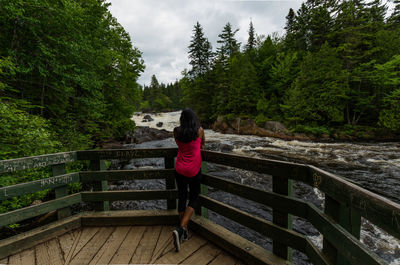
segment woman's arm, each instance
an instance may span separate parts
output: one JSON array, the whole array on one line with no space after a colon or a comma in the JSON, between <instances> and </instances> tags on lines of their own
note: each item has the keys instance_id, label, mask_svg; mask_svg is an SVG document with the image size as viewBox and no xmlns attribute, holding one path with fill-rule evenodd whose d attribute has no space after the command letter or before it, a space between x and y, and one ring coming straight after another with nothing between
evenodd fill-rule
<instances>
[{"instance_id":1,"label":"woman's arm","mask_svg":"<svg viewBox=\"0 0 400 265\"><path fill-rule=\"evenodd\" d=\"M175 127L173 131L173 135L176 143L177 143L178 129L178 127Z\"/></svg>"},{"instance_id":2,"label":"woman's arm","mask_svg":"<svg viewBox=\"0 0 400 265\"><path fill-rule=\"evenodd\" d=\"M202 127L200 127L198 133L201 140L201 149L204 150L205 150L205 136L204 131Z\"/></svg>"}]
</instances>

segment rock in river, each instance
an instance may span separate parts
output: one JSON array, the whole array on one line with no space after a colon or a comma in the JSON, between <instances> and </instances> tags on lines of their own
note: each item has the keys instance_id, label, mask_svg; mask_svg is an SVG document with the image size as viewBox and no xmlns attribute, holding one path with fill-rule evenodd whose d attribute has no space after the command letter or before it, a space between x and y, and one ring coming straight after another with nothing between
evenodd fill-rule
<instances>
[{"instance_id":1,"label":"rock in river","mask_svg":"<svg viewBox=\"0 0 400 265\"><path fill-rule=\"evenodd\" d=\"M154 128L144 127L136 127L133 134L133 142L138 144L149 141L160 140L172 137L172 132L169 132L165 130L164 129L160 130Z\"/></svg>"},{"instance_id":2,"label":"rock in river","mask_svg":"<svg viewBox=\"0 0 400 265\"><path fill-rule=\"evenodd\" d=\"M142 122L149 122L154 120L151 116L147 114L147 115L144 116Z\"/></svg>"}]
</instances>

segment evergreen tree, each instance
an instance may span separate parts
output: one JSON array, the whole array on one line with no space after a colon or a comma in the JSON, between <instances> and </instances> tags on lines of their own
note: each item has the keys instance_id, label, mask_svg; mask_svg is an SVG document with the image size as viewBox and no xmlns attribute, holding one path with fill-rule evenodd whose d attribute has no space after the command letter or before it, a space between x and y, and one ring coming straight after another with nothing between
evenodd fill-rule
<instances>
[{"instance_id":1,"label":"evergreen tree","mask_svg":"<svg viewBox=\"0 0 400 265\"><path fill-rule=\"evenodd\" d=\"M231 74L229 90L228 95L228 101L226 107L227 112L232 114L242 114L255 115L257 107L257 102L260 97L260 92L259 85L257 81L257 74L255 69L250 60L248 54L236 55L232 60L230 70Z\"/></svg>"},{"instance_id":2,"label":"evergreen tree","mask_svg":"<svg viewBox=\"0 0 400 265\"><path fill-rule=\"evenodd\" d=\"M248 34L249 32L248 40L246 46L246 51L250 51L254 49L256 45L256 40L254 27L252 21L250 21L249 28Z\"/></svg>"},{"instance_id":3,"label":"evergreen tree","mask_svg":"<svg viewBox=\"0 0 400 265\"><path fill-rule=\"evenodd\" d=\"M227 67L229 58L239 53L240 51L240 45L235 38L235 34L237 33L239 29L233 30L231 25L232 24L228 23L224 26L222 33L218 35L219 38L220 39L216 41L221 45L217 49L217 59L225 68Z\"/></svg>"},{"instance_id":4,"label":"evergreen tree","mask_svg":"<svg viewBox=\"0 0 400 265\"><path fill-rule=\"evenodd\" d=\"M293 49L293 50L297 48L293 45L296 41L296 16L294 10L291 8L290 7L288 15L286 17L286 23L284 29L286 30L285 39L285 48L288 50Z\"/></svg>"},{"instance_id":5,"label":"evergreen tree","mask_svg":"<svg viewBox=\"0 0 400 265\"><path fill-rule=\"evenodd\" d=\"M347 72L343 70L335 48L330 48L326 42L317 53L308 52L304 59L298 76L292 85L290 90L286 92L285 104L281 106L287 120L297 123L315 122L319 125L344 122L345 101L347 98L348 89L347 78Z\"/></svg>"},{"instance_id":6,"label":"evergreen tree","mask_svg":"<svg viewBox=\"0 0 400 265\"><path fill-rule=\"evenodd\" d=\"M310 22L310 11L306 4L303 3L297 13L295 17L296 18L294 26L295 24L294 45L292 46L296 47L297 52L298 51L307 51L310 46L310 30L309 26Z\"/></svg>"},{"instance_id":7,"label":"evergreen tree","mask_svg":"<svg viewBox=\"0 0 400 265\"><path fill-rule=\"evenodd\" d=\"M308 1L310 14L309 12L309 31L310 29L309 38L310 50L319 50L324 43L329 40L329 36L331 32L333 25L333 18L331 13L332 9L331 2L323 0L324 1Z\"/></svg>"},{"instance_id":8,"label":"evergreen tree","mask_svg":"<svg viewBox=\"0 0 400 265\"><path fill-rule=\"evenodd\" d=\"M356 0L346 2L342 2L338 7L338 15L336 21L336 26L334 35L344 67L349 74L349 82L350 90L346 108L347 123L354 125L369 117L376 119L378 113L375 108L376 105L380 100L377 95L374 87L368 79L369 74L373 69L373 64L377 57L379 51L376 47L376 34L379 28L383 28L383 16L386 9L377 1L372 2L369 6L362 1Z\"/></svg>"},{"instance_id":9,"label":"evergreen tree","mask_svg":"<svg viewBox=\"0 0 400 265\"><path fill-rule=\"evenodd\" d=\"M189 73L192 78L203 75L210 69L211 60L212 56L212 48L210 43L207 38L204 37L203 29L202 28L198 21L194 27L193 34L189 47L189 63L192 67Z\"/></svg>"}]
</instances>

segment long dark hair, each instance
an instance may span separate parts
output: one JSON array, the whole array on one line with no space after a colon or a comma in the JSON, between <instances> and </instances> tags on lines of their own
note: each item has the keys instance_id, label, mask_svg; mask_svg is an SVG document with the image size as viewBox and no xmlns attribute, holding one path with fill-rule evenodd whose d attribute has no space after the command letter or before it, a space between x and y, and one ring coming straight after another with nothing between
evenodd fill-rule
<instances>
[{"instance_id":1,"label":"long dark hair","mask_svg":"<svg viewBox=\"0 0 400 265\"><path fill-rule=\"evenodd\" d=\"M180 127L178 130L177 135L177 139L181 142L190 142L198 138L198 131L200 127L200 125L196 116L196 115L192 109L188 108L187 108L182 111L180 118Z\"/></svg>"}]
</instances>

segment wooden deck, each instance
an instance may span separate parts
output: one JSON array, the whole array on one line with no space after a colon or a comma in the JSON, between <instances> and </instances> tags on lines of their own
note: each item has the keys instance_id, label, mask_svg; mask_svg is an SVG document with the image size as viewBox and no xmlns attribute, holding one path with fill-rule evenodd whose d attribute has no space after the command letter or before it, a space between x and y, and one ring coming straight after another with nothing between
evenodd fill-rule
<instances>
[{"instance_id":1,"label":"wooden deck","mask_svg":"<svg viewBox=\"0 0 400 265\"><path fill-rule=\"evenodd\" d=\"M69 232L2 260L0 260L0 264L37 265L50 265L69 264L73 265L92 264L209 264L213 265L222 264L244 264L243 262L233 257L215 245L198 235L190 231L190 236L189 240L182 243L180 252L176 252L172 240L172 232L174 228L171 226L117 226L109 227L84 227Z\"/></svg>"}]
</instances>

